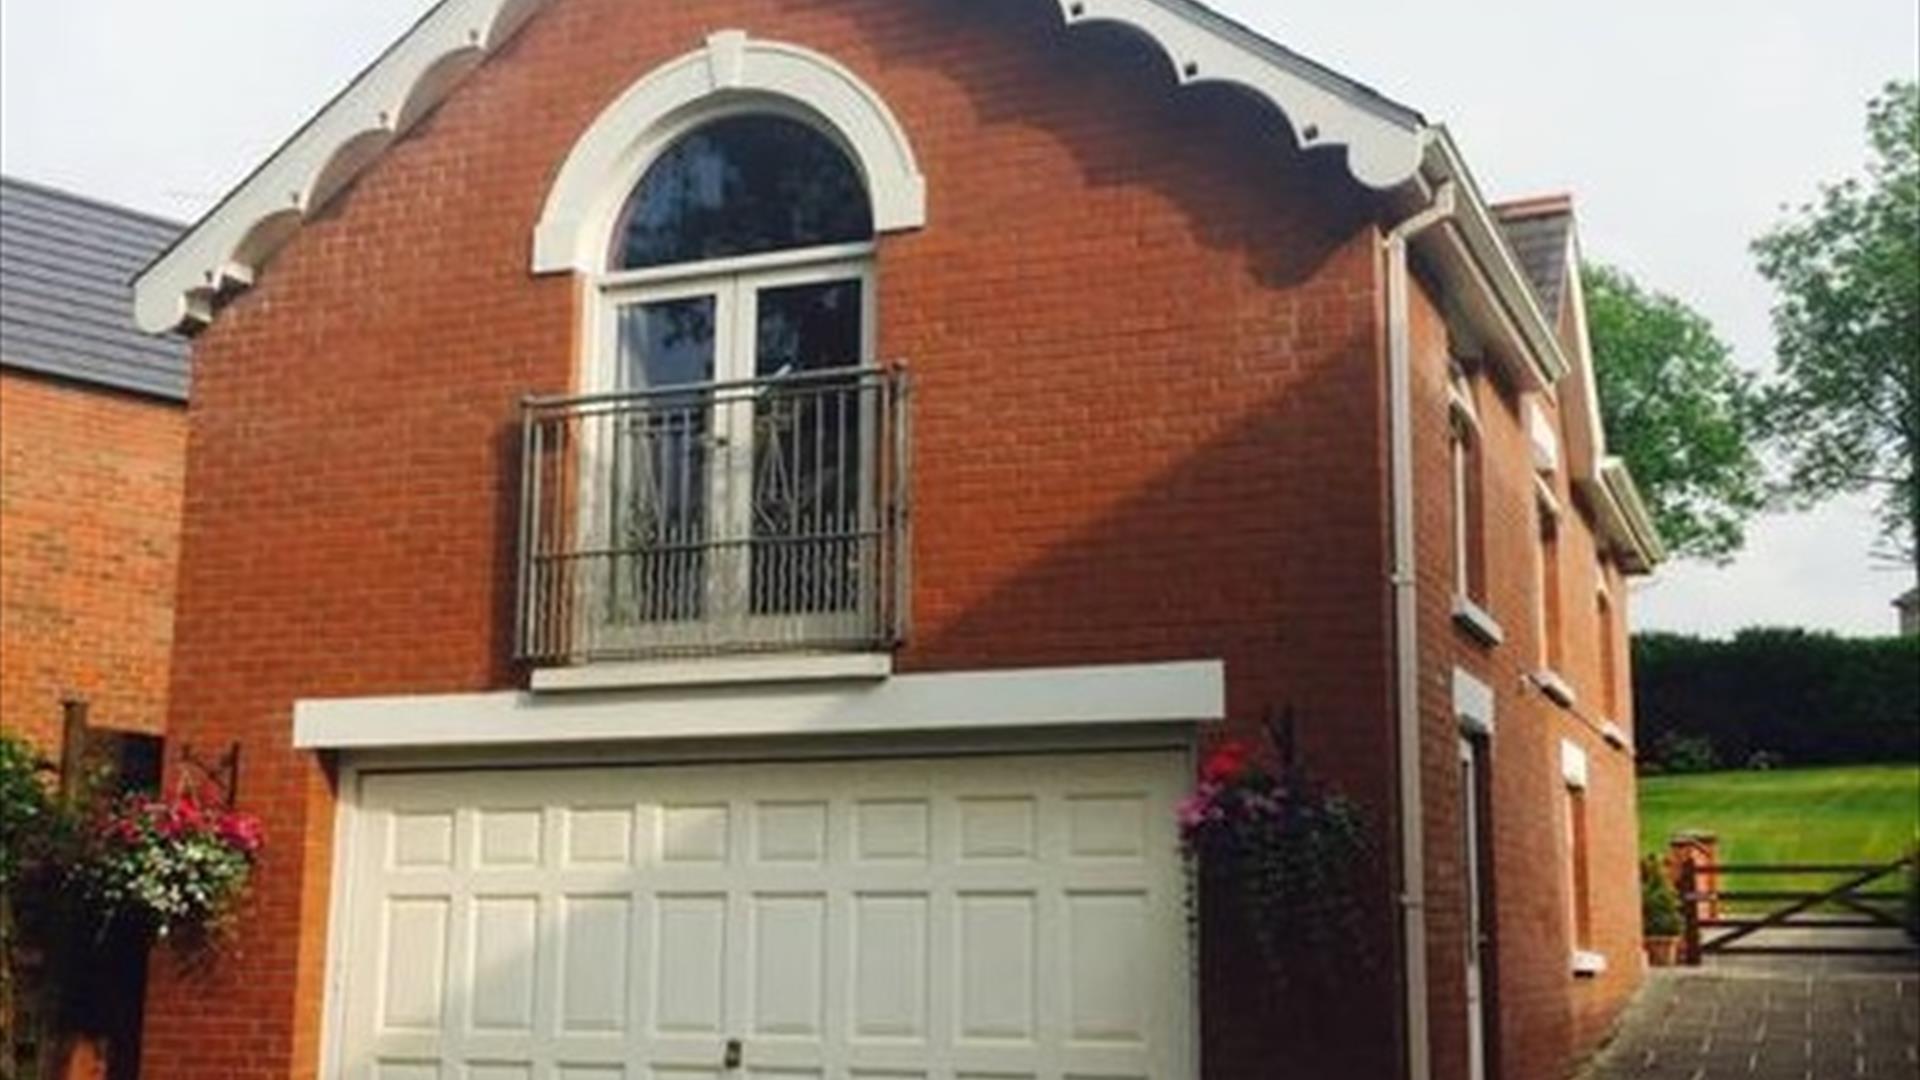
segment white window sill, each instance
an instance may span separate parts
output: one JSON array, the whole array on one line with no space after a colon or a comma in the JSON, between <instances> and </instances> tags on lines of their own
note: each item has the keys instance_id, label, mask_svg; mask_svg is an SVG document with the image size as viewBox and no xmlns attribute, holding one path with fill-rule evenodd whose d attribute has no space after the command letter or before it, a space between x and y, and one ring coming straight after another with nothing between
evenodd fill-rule
<instances>
[{"instance_id":1,"label":"white window sill","mask_svg":"<svg viewBox=\"0 0 1920 1080\"><path fill-rule=\"evenodd\" d=\"M1452 615L1455 622L1484 644L1492 646L1501 644L1504 640L1504 632L1491 615L1465 595L1456 593L1453 598Z\"/></svg>"},{"instance_id":2,"label":"white window sill","mask_svg":"<svg viewBox=\"0 0 1920 1080\"><path fill-rule=\"evenodd\" d=\"M1600 734L1607 743L1615 748L1624 750L1629 749L1624 731L1620 726L1611 720L1603 719L1600 724Z\"/></svg>"},{"instance_id":3,"label":"white window sill","mask_svg":"<svg viewBox=\"0 0 1920 1080\"><path fill-rule=\"evenodd\" d=\"M881 681L891 676L893 657L888 653L848 653L844 654L781 655L596 663L575 666L536 669L531 675L530 689L536 692L560 692L655 687L827 681Z\"/></svg>"},{"instance_id":4,"label":"white window sill","mask_svg":"<svg viewBox=\"0 0 1920 1080\"><path fill-rule=\"evenodd\" d=\"M1532 675L1532 680L1546 696L1564 707L1572 707L1576 699L1572 687L1556 672L1549 669L1541 669Z\"/></svg>"},{"instance_id":5,"label":"white window sill","mask_svg":"<svg viewBox=\"0 0 1920 1080\"><path fill-rule=\"evenodd\" d=\"M1575 978L1592 978L1606 971L1608 966L1606 957L1601 953L1576 949L1572 954L1571 963L1571 972Z\"/></svg>"}]
</instances>

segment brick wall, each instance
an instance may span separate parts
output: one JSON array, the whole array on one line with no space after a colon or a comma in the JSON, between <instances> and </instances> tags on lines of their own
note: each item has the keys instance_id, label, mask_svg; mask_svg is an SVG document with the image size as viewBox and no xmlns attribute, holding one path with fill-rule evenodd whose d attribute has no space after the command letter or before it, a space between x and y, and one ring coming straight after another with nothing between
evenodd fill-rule
<instances>
[{"instance_id":1,"label":"brick wall","mask_svg":"<svg viewBox=\"0 0 1920 1080\"><path fill-rule=\"evenodd\" d=\"M1609 745L1598 733L1604 718L1632 733L1626 685L1617 686L1618 716L1603 717L1599 631L1595 597L1603 572L1613 611L1618 680L1625 678L1625 585L1611 564L1601 570L1590 513L1568 485L1569 444L1561 431L1561 468L1547 479L1562 509L1558 544L1563 615L1560 674L1575 692L1573 706L1561 706L1530 681L1545 655L1537 612L1539 554L1535 473L1520 395L1487 365L1477 396L1482 440L1486 609L1505 634L1501 644L1487 646L1452 619L1454 538L1449 467L1448 340L1436 307L1423 289L1414 303L1416 453L1422 655L1423 769L1427 805L1430 1003L1436 1078L1467 1075L1464 950L1466 904L1457 749L1459 723L1452 705L1452 671L1457 664L1494 689L1496 731L1483 747L1482 760L1491 777L1488 796L1491 914L1496 947L1490 978L1497 1074L1509 1078L1558 1077L1602 1036L1641 977L1633 763L1629 750ZM1587 806L1593 949L1606 957L1607 971L1594 978L1574 978L1566 795L1560 758L1563 738L1582 747L1589 763ZM1542 401L1557 430L1562 427L1553 401Z\"/></svg>"},{"instance_id":2,"label":"brick wall","mask_svg":"<svg viewBox=\"0 0 1920 1080\"><path fill-rule=\"evenodd\" d=\"M185 411L179 404L0 368L0 726L57 752L63 699L74 696L88 701L92 726L155 733L164 729L185 440Z\"/></svg>"}]
</instances>

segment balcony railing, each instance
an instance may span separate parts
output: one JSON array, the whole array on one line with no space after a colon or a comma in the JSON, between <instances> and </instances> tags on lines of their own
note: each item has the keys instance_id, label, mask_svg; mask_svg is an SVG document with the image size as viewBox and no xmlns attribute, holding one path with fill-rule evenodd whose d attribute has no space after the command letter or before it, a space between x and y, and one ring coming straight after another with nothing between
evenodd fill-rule
<instances>
[{"instance_id":1,"label":"balcony railing","mask_svg":"<svg viewBox=\"0 0 1920 1080\"><path fill-rule=\"evenodd\" d=\"M904 371L849 367L733 383L690 384L650 390L527 400L524 411L517 652L523 660L545 664L774 650L859 650L891 647L902 635L907 509L908 388Z\"/></svg>"}]
</instances>

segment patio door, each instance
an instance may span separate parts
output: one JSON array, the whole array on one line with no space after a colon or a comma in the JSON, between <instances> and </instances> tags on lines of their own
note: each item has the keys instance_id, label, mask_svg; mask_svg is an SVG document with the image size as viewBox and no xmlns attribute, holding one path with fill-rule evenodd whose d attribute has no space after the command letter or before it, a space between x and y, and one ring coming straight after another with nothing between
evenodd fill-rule
<instances>
[{"instance_id":1,"label":"patio door","mask_svg":"<svg viewBox=\"0 0 1920 1080\"><path fill-rule=\"evenodd\" d=\"M753 638L832 637L836 621L859 624L866 602L859 544L875 511L868 497L877 404L855 376L872 359L871 281L865 261L730 273L663 284L610 284L604 290L600 384L623 398L598 493L610 571L602 630L627 628L654 644L698 645L730 639L754 624Z\"/></svg>"}]
</instances>

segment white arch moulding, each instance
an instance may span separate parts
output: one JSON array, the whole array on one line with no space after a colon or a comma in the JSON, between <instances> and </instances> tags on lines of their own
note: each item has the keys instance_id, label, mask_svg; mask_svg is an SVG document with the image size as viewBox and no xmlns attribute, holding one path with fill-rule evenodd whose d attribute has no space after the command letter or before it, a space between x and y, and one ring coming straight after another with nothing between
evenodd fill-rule
<instances>
[{"instance_id":1,"label":"white arch moulding","mask_svg":"<svg viewBox=\"0 0 1920 1080\"><path fill-rule=\"evenodd\" d=\"M710 34L704 46L665 64L635 82L600 113L574 145L550 189L533 236L532 272L602 271L614 219L648 163L678 135L703 120L750 108L775 108L811 118L846 149L866 181L876 232L920 228L926 221L926 187L905 132L879 95L849 70L825 56L797 45L750 38L740 29Z\"/></svg>"}]
</instances>

